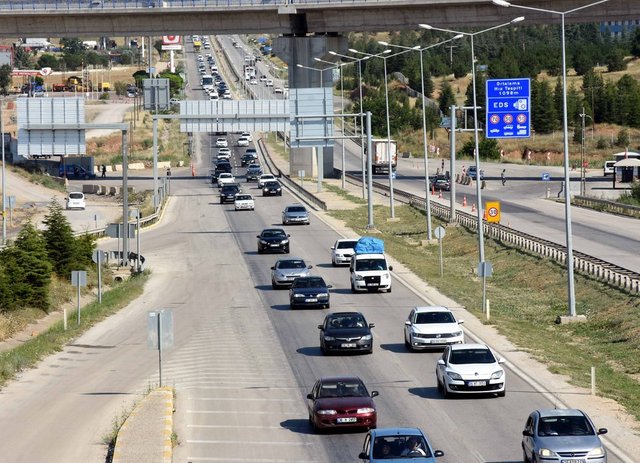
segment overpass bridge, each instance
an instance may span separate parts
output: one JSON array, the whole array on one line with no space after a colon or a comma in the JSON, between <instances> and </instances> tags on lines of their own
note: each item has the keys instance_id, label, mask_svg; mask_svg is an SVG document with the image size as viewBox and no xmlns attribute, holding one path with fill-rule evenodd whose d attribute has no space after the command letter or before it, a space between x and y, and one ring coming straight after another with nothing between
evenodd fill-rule
<instances>
[{"instance_id":1,"label":"overpass bridge","mask_svg":"<svg viewBox=\"0 0 640 463\"><path fill-rule=\"evenodd\" d=\"M427 23L446 28L484 27L507 21L524 13L528 23L558 23L560 18L549 14L497 7L488 0L163 0L0 0L0 37L127 36L137 34L152 36L208 33L221 35L236 34L322 35L352 32L396 31L406 29L416 29L418 23ZM605 20L640 20L640 1L622 0L611 0L605 3L566 17L566 22L599 22ZM589 0L521 0L513 3L560 11L564 11L586 4Z\"/></svg>"}]
</instances>

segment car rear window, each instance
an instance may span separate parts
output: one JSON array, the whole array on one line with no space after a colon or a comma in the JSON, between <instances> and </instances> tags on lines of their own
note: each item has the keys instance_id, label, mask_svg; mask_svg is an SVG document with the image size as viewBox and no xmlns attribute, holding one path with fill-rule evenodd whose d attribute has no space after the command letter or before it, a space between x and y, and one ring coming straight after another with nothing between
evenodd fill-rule
<instances>
[{"instance_id":1,"label":"car rear window","mask_svg":"<svg viewBox=\"0 0 640 463\"><path fill-rule=\"evenodd\" d=\"M84 194L83 193L73 192L74 193L70 193L69 196L70 199L82 199L84 198Z\"/></svg>"}]
</instances>

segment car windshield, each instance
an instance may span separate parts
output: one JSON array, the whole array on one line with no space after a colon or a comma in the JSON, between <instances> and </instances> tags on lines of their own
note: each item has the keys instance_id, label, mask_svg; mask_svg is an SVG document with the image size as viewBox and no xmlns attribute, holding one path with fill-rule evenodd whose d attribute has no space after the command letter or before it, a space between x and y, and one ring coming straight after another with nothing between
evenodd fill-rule
<instances>
[{"instance_id":1,"label":"car windshield","mask_svg":"<svg viewBox=\"0 0 640 463\"><path fill-rule=\"evenodd\" d=\"M468 349L452 350L449 361L452 364L488 364L497 362L495 358L489 349L481 348L476 349Z\"/></svg>"},{"instance_id":2,"label":"car windshield","mask_svg":"<svg viewBox=\"0 0 640 463\"><path fill-rule=\"evenodd\" d=\"M377 437L373 445L373 457L376 459L410 459L418 457L432 457L431 452L423 437L419 435L395 435L391 436Z\"/></svg>"},{"instance_id":3,"label":"car windshield","mask_svg":"<svg viewBox=\"0 0 640 463\"><path fill-rule=\"evenodd\" d=\"M342 242L338 242L337 247L339 249L353 249L355 246L357 242L358 241L340 241Z\"/></svg>"},{"instance_id":4,"label":"car windshield","mask_svg":"<svg viewBox=\"0 0 640 463\"><path fill-rule=\"evenodd\" d=\"M385 259L374 258L372 259L360 259L356 261L356 271L365 271L386 270L387 268Z\"/></svg>"},{"instance_id":5,"label":"car windshield","mask_svg":"<svg viewBox=\"0 0 640 463\"><path fill-rule=\"evenodd\" d=\"M365 387L362 383L355 381L339 381L333 382L324 382L320 388L319 397L322 398L349 397L368 397L369 395Z\"/></svg>"},{"instance_id":6,"label":"car windshield","mask_svg":"<svg viewBox=\"0 0 640 463\"><path fill-rule=\"evenodd\" d=\"M538 424L538 436L582 436L595 434L595 432L588 420L583 416L563 416L561 417L551 417L541 418Z\"/></svg>"},{"instance_id":7,"label":"car windshield","mask_svg":"<svg viewBox=\"0 0 640 463\"><path fill-rule=\"evenodd\" d=\"M343 315L335 315L331 317L328 323L329 327L334 328L344 328L348 329L355 328L363 328L367 326L366 322L363 316L359 314L347 314Z\"/></svg>"},{"instance_id":8,"label":"car windshield","mask_svg":"<svg viewBox=\"0 0 640 463\"><path fill-rule=\"evenodd\" d=\"M313 277L311 278L298 278L294 280L293 287L296 288L315 288L326 287L324 280L320 277Z\"/></svg>"},{"instance_id":9,"label":"car windshield","mask_svg":"<svg viewBox=\"0 0 640 463\"><path fill-rule=\"evenodd\" d=\"M282 260L284 261L279 261L276 267L279 269L299 269L306 268L306 265L303 260Z\"/></svg>"},{"instance_id":10,"label":"car windshield","mask_svg":"<svg viewBox=\"0 0 640 463\"><path fill-rule=\"evenodd\" d=\"M415 324L429 324L450 323L454 323L455 319L450 312L418 312L415 317Z\"/></svg>"},{"instance_id":11,"label":"car windshield","mask_svg":"<svg viewBox=\"0 0 640 463\"><path fill-rule=\"evenodd\" d=\"M305 210L304 206L293 206L287 208L287 212L297 212L295 213L302 212L306 212L306 208Z\"/></svg>"},{"instance_id":12,"label":"car windshield","mask_svg":"<svg viewBox=\"0 0 640 463\"><path fill-rule=\"evenodd\" d=\"M279 183L274 181L270 181L265 183L265 186L271 188L277 188L279 185Z\"/></svg>"},{"instance_id":13,"label":"car windshield","mask_svg":"<svg viewBox=\"0 0 640 463\"><path fill-rule=\"evenodd\" d=\"M262 232L262 236L265 237L285 237L286 235L283 230L266 230Z\"/></svg>"},{"instance_id":14,"label":"car windshield","mask_svg":"<svg viewBox=\"0 0 640 463\"><path fill-rule=\"evenodd\" d=\"M225 194L232 193L230 192L236 193L240 190L239 189L237 186L233 185L225 185L222 189L221 191Z\"/></svg>"},{"instance_id":15,"label":"car windshield","mask_svg":"<svg viewBox=\"0 0 640 463\"><path fill-rule=\"evenodd\" d=\"M252 199L250 195L237 195L236 198L238 200L250 200Z\"/></svg>"}]
</instances>

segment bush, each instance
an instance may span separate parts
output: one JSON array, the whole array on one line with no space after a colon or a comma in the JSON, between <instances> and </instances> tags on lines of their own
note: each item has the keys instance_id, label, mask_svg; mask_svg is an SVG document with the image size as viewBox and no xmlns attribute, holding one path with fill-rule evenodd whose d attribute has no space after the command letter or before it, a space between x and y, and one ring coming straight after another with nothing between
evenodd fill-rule
<instances>
[{"instance_id":1,"label":"bush","mask_svg":"<svg viewBox=\"0 0 640 463\"><path fill-rule=\"evenodd\" d=\"M622 147L627 147L629 144L630 140L629 133L627 129L623 129L619 131L616 142L616 145Z\"/></svg>"},{"instance_id":2,"label":"bush","mask_svg":"<svg viewBox=\"0 0 640 463\"><path fill-rule=\"evenodd\" d=\"M606 139L602 137L599 137L597 140L596 144L596 148L600 150L605 149L609 147L609 141Z\"/></svg>"},{"instance_id":3,"label":"bush","mask_svg":"<svg viewBox=\"0 0 640 463\"><path fill-rule=\"evenodd\" d=\"M101 94L99 98L101 100L109 100L110 98L110 97L109 93L105 92Z\"/></svg>"}]
</instances>

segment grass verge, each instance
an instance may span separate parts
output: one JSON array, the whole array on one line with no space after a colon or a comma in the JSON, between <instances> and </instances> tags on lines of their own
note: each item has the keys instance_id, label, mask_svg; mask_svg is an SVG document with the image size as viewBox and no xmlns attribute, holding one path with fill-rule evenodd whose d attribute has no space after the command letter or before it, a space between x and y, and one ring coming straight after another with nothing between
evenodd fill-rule
<instances>
[{"instance_id":1,"label":"grass verge","mask_svg":"<svg viewBox=\"0 0 640 463\"><path fill-rule=\"evenodd\" d=\"M62 320L54 324L47 330L12 350L0 353L0 387L5 385L9 381L14 378L16 374L26 369L32 368L38 362L45 357L55 352L60 351L67 342L78 337L95 324L106 318L124 307L133 300L142 294L144 286L150 274L146 271L141 274L132 276L132 278L122 283L118 284L111 290L103 294L102 303L94 302L87 305L81 309L81 323L77 326L75 312L68 314L68 328L65 332Z\"/></svg>"},{"instance_id":2,"label":"grass verge","mask_svg":"<svg viewBox=\"0 0 640 463\"><path fill-rule=\"evenodd\" d=\"M597 389L600 395L614 399L624 406L636 419L640 419L640 359L637 354L640 344L640 297L628 294L579 273L575 273L576 313L588 316L585 323L561 325L555 323L557 316L567 314L566 273L564 266L493 240L485 240L485 259L493 264L493 276L487 280L487 296L491 305L491 324L514 344L548 366L550 371L567 376L574 385L590 388L590 367L596 367ZM482 292L481 281L473 272L477 264L477 235L461 227L448 227L443 243L444 277L440 277L438 246L420 246L420 240L425 238L425 213L409 206L396 207L397 222L386 222L390 211L384 206L374 206L374 219L388 253L411 269L414 273L444 294L458 302L480 319L484 318L481 310ZM367 209L363 206L354 210L330 211L331 215L344 221L348 226L361 235L366 235ZM436 221L434 226L447 224Z\"/></svg>"}]
</instances>

